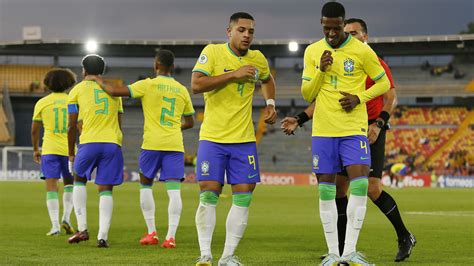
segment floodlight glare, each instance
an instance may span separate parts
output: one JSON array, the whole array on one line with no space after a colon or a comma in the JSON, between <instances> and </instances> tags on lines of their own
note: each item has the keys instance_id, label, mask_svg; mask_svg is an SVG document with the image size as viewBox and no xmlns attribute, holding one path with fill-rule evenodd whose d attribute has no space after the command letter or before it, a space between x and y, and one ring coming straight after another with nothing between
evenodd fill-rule
<instances>
[{"instance_id":1,"label":"floodlight glare","mask_svg":"<svg viewBox=\"0 0 474 266\"><path fill-rule=\"evenodd\" d=\"M86 44L86 48L87 52L92 53L96 52L98 48L98 45L96 41L94 40L88 40Z\"/></svg>"},{"instance_id":2,"label":"floodlight glare","mask_svg":"<svg viewBox=\"0 0 474 266\"><path fill-rule=\"evenodd\" d=\"M293 41L291 41L288 45L288 47L289 51L293 52L297 52L299 48L299 46L297 42Z\"/></svg>"}]
</instances>

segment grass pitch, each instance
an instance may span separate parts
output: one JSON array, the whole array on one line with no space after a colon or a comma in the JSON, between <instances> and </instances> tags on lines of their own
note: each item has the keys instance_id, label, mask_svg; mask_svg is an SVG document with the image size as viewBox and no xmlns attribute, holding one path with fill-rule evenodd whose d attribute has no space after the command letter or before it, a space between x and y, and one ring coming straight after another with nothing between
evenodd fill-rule
<instances>
[{"instance_id":1,"label":"grass pitch","mask_svg":"<svg viewBox=\"0 0 474 266\"><path fill-rule=\"evenodd\" d=\"M45 191L43 182L0 182L0 264L144 264L167 265L192 265L199 252L194 217L198 201L198 185L182 185L183 211L177 235L177 248L173 250L163 249L158 246L139 246L139 239L147 229L139 207L139 191L138 184L127 183L114 189L114 213L109 237L110 249L99 249L95 247L98 227L98 195L95 185L88 183L88 220L91 240L78 244L68 244L66 235L51 237L44 236L50 227L45 201ZM317 189L313 186L259 186L254 195L246 234L236 252L246 265L316 265L320 262L318 257L327 251L318 213ZM474 265L474 191L467 189L423 189L407 188L388 191L397 201L407 227L416 235L418 242L411 257L402 264L410 265ZM369 261L381 265L401 265L393 262L397 249L396 235L389 220L369 201L367 215L359 240L358 249L367 255ZM231 203L230 191L226 185L225 194L220 198L217 210L217 223L213 240L213 253L216 265L222 251L225 237L225 219ZM165 238L167 226L167 196L163 184L155 184L154 189L157 228L161 241ZM73 213L73 224L76 225Z\"/></svg>"}]
</instances>

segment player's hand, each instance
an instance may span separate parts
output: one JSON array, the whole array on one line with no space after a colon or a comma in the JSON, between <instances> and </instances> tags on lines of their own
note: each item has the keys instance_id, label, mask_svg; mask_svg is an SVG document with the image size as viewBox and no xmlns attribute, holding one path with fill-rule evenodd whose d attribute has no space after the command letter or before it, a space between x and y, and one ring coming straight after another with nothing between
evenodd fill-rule
<instances>
[{"instance_id":1,"label":"player's hand","mask_svg":"<svg viewBox=\"0 0 474 266\"><path fill-rule=\"evenodd\" d=\"M320 69L323 73L324 72L328 71L333 63L333 59L331 55L333 53L329 52L331 51L325 50L322 55L320 61Z\"/></svg>"},{"instance_id":2,"label":"player's hand","mask_svg":"<svg viewBox=\"0 0 474 266\"><path fill-rule=\"evenodd\" d=\"M68 165L69 171L72 175L73 173L73 168L75 157L76 156L69 156L69 160Z\"/></svg>"},{"instance_id":3,"label":"player's hand","mask_svg":"<svg viewBox=\"0 0 474 266\"><path fill-rule=\"evenodd\" d=\"M255 67L250 65L245 65L233 72L234 77L237 82L255 82L256 76L255 78L256 74L257 71Z\"/></svg>"},{"instance_id":4,"label":"player's hand","mask_svg":"<svg viewBox=\"0 0 474 266\"><path fill-rule=\"evenodd\" d=\"M101 87L104 83L102 77L101 77L97 75L87 75L84 79L84 80L93 81L97 82Z\"/></svg>"},{"instance_id":5,"label":"player's hand","mask_svg":"<svg viewBox=\"0 0 474 266\"><path fill-rule=\"evenodd\" d=\"M298 126L298 122L297 118L293 117L286 117L282 120L281 121L281 128L283 132L287 135L294 135L294 133Z\"/></svg>"},{"instance_id":6,"label":"player's hand","mask_svg":"<svg viewBox=\"0 0 474 266\"><path fill-rule=\"evenodd\" d=\"M265 123L269 124L273 124L276 122L277 114L275 108L275 106L271 104L270 104L266 106L264 110L264 115Z\"/></svg>"},{"instance_id":7,"label":"player's hand","mask_svg":"<svg viewBox=\"0 0 474 266\"><path fill-rule=\"evenodd\" d=\"M344 97L339 100L340 103L343 109L347 112L348 112L355 108L360 102L360 100L357 95L354 95L341 91L340 92Z\"/></svg>"},{"instance_id":8,"label":"player's hand","mask_svg":"<svg viewBox=\"0 0 474 266\"><path fill-rule=\"evenodd\" d=\"M41 163L41 152L39 151L34 151L33 156L34 162L35 162L39 164Z\"/></svg>"},{"instance_id":9,"label":"player's hand","mask_svg":"<svg viewBox=\"0 0 474 266\"><path fill-rule=\"evenodd\" d=\"M368 139L370 144L371 144L375 143L378 137L381 130L376 124L377 123L373 123L369 125L368 130Z\"/></svg>"}]
</instances>

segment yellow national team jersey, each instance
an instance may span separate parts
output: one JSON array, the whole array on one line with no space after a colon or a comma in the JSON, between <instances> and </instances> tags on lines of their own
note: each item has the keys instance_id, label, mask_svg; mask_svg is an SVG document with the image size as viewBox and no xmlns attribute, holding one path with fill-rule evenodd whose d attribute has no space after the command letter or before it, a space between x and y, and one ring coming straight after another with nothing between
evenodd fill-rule
<instances>
[{"instance_id":1,"label":"yellow national team jersey","mask_svg":"<svg viewBox=\"0 0 474 266\"><path fill-rule=\"evenodd\" d=\"M159 76L153 79L148 79L136 82L128 86L132 98L141 98L144 115L144 131L142 149L166 151L175 151L184 152L183 139L181 129L181 120L182 116L189 116L194 114L194 110L192 104L190 96L186 88L173 78L166 76Z\"/></svg>"},{"instance_id":2,"label":"yellow national team jersey","mask_svg":"<svg viewBox=\"0 0 474 266\"><path fill-rule=\"evenodd\" d=\"M390 171L393 173L400 173L400 171L402 171L405 167L406 169L406 165L403 163L396 163L391 166Z\"/></svg>"},{"instance_id":3,"label":"yellow national team jersey","mask_svg":"<svg viewBox=\"0 0 474 266\"><path fill-rule=\"evenodd\" d=\"M305 51L304 58L305 67L303 71L303 80L310 81L319 70L320 59L324 51L328 50L332 53L333 63L329 70L324 75L323 82L320 90L316 97L316 107L313 116L313 125L312 136L339 137L355 135L367 135L367 118L366 104L359 104L352 111L348 113L342 109L339 100L344 97L339 91L355 94L366 90L365 85L367 74L372 80L377 81L385 75L385 71L381 65L375 52L367 45L349 35L348 39L339 48L332 48L324 38L321 40L308 46Z\"/></svg>"},{"instance_id":4,"label":"yellow national team jersey","mask_svg":"<svg viewBox=\"0 0 474 266\"><path fill-rule=\"evenodd\" d=\"M251 65L257 68L257 74L254 82L242 83L230 83L223 87L204 93L205 108L204 119L200 133L200 140L206 140L221 143L242 143L255 141L255 134L252 119L252 99L255 87L255 81L260 80L266 81L269 78L270 72L267 60L261 52L257 50L250 50L243 56L239 57L230 49L229 44L210 44L204 48L192 72L200 72L208 76L218 76L228 72L234 71L245 65Z\"/></svg>"},{"instance_id":5,"label":"yellow national team jersey","mask_svg":"<svg viewBox=\"0 0 474 266\"><path fill-rule=\"evenodd\" d=\"M95 81L83 81L78 84L70 91L68 99L69 108L69 112L73 112L75 111L70 109L77 106L79 112L78 116L82 118L82 132L80 136L80 144L91 143L115 143L121 146L122 140L122 132L119 127L118 118L118 113L123 113L123 110L121 97L115 97L109 96Z\"/></svg>"},{"instance_id":6,"label":"yellow national team jersey","mask_svg":"<svg viewBox=\"0 0 474 266\"><path fill-rule=\"evenodd\" d=\"M68 156L67 127L68 127L67 123L68 119L67 114L67 103L68 95L65 93L52 93L44 97L37 102L34 109L33 121L42 122L44 128L44 132L42 148L42 155L52 154L57 155Z\"/></svg>"}]
</instances>

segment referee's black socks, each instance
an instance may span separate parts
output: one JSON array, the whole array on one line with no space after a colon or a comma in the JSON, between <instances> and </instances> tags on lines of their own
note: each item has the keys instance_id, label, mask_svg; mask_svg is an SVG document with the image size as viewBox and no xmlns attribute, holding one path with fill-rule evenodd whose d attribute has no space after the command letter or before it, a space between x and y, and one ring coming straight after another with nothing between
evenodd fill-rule
<instances>
[{"instance_id":1,"label":"referee's black socks","mask_svg":"<svg viewBox=\"0 0 474 266\"><path fill-rule=\"evenodd\" d=\"M374 204L377 205L379 209L383 212L390 221L394 227L396 231L398 238L400 239L410 234L405 226L403 222L395 200L387 193L383 190L378 199L374 201Z\"/></svg>"}]
</instances>

